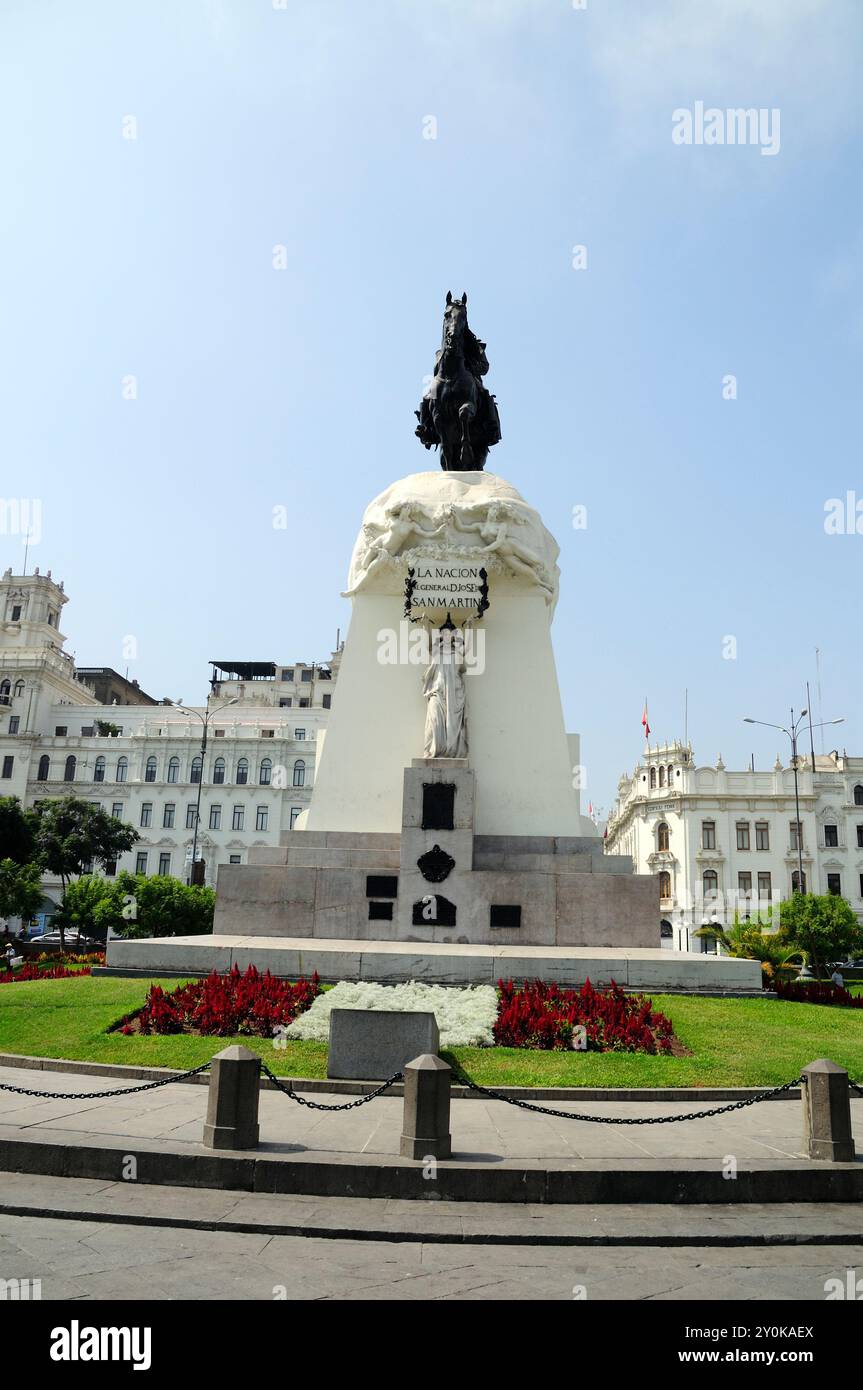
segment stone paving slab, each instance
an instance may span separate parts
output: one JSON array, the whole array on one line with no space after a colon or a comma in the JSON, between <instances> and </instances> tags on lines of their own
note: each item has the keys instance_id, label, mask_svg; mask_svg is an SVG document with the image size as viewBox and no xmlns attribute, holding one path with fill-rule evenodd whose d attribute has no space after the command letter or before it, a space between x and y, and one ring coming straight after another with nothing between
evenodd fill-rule
<instances>
[{"instance_id":1,"label":"stone paving slab","mask_svg":"<svg viewBox=\"0 0 863 1390\"><path fill-rule=\"evenodd\" d=\"M6 1168L94 1178L116 1178L125 1153L137 1155L142 1182L374 1197L427 1196L421 1165L398 1157L403 1103L386 1095L347 1112L324 1112L303 1107L275 1090L260 1093L262 1145L246 1154L220 1153L201 1146L207 1091L175 1082L149 1092L93 1101L94 1078L64 1072L60 1085L71 1099L22 1097L0 1090L0 1164ZM813 1163L801 1157L802 1118L800 1101L772 1102L680 1124L632 1125L597 1124L528 1112L499 1102L477 1099L452 1103L453 1159L438 1164L442 1194L463 1200L565 1201L687 1200L726 1201L723 1170L733 1159L740 1177L731 1200L758 1200L769 1192L769 1174L777 1174L776 1200L851 1200L863 1195L863 1164ZM598 1107L571 1101L557 1103L563 1113L629 1118L692 1113L692 1102L608 1102ZM54 1092L50 1076L20 1068L0 1068L0 1082ZM863 1123L863 1100L854 1098L851 1108L858 1131Z\"/></svg>"}]
</instances>

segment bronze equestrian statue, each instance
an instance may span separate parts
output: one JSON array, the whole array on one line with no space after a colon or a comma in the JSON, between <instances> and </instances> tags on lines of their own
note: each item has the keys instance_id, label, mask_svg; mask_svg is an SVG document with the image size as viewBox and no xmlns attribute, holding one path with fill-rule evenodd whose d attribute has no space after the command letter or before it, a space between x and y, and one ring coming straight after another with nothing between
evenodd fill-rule
<instances>
[{"instance_id":1,"label":"bronze equestrian statue","mask_svg":"<svg viewBox=\"0 0 863 1390\"><path fill-rule=\"evenodd\" d=\"M466 292L460 301L447 292L441 349L437 352L433 379L416 414L419 422L415 433L426 448L441 447L441 468L447 471L478 471L483 469L489 449L501 439L500 422L495 398L482 383L482 377L490 370L484 344L474 335L467 323Z\"/></svg>"}]
</instances>

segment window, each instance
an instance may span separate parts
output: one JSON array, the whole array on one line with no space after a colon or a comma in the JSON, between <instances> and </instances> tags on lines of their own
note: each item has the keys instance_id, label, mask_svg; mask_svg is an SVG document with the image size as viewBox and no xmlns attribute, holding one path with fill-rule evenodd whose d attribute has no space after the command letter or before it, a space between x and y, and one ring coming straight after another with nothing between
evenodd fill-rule
<instances>
[{"instance_id":1,"label":"window","mask_svg":"<svg viewBox=\"0 0 863 1390\"><path fill-rule=\"evenodd\" d=\"M330 693L325 693L322 698L322 704L323 708L327 709L331 708L332 697Z\"/></svg>"},{"instance_id":2,"label":"window","mask_svg":"<svg viewBox=\"0 0 863 1390\"><path fill-rule=\"evenodd\" d=\"M305 762L299 759L294 762L293 769L293 786L296 788L305 786Z\"/></svg>"},{"instance_id":3,"label":"window","mask_svg":"<svg viewBox=\"0 0 863 1390\"><path fill-rule=\"evenodd\" d=\"M768 899L772 898L772 885L770 872L758 872L758 892L760 896L768 897Z\"/></svg>"},{"instance_id":4,"label":"window","mask_svg":"<svg viewBox=\"0 0 863 1390\"><path fill-rule=\"evenodd\" d=\"M68 730L67 726L55 726L55 737L66 737Z\"/></svg>"},{"instance_id":5,"label":"window","mask_svg":"<svg viewBox=\"0 0 863 1390\"><path fill-rule=\"evenodd\" d=\"M293 829L299 816L302 812L302 808L294 806L290 811L290 829Z\"/></svg>"},{"instance_id":6,"label":"window","mask_svg":"<svg viewBox=\"0 0 863 1390\"><path fill-rule=\"evenodd\" d=\"M272 766L272 760L268 758L263 758L260 764L259 783L262 785L269 785L271 782Z\"/></svg>"},{"instance_id":7,"label":"window","mask_svg":"<svg viewBox=\"0 0 863 1390\"><path fill-rule=\"evenodd\" d=\"M801 881L800 873L796 870L792 872L792 892L806 892L806 875L804 871Z\"/></svg>"},{"instance_id":8,"label":"window","mask_svg":"<svg viewBox=\"0 0 863 1390\"><path fill-rule=\"evenodd\" d=\"M762 850L766 851L770 849L769 840L769 824L765 822L756 822L755 826L756 850Z\"/></svg>"},{"instance_id":9,"label":"window","mask_svg":"<svg viewBox=\"0 0 863 1390\"><path fill-rule=\"evenodd\" d=\"M660 899L664 900L671 897L671 876L669 871L662 871L659 875L659 891Z\"/></svg>"},{"instance_id":10,"label":"window","mask_svg":"<svg viewBox=\"0 0 863 1390\"><path fill-rule=\"evenodd\" d=\"M37 776L37 780L42 781L48 781L50 774L50 759L48 755L42 755L39 760Z\"/></svg>"},{"instance_id":11,"label":"window","mask_svg":"<svg viewBox=\"0 0 863 1390\"><path fill-rule=\"evenodd\" d=\"M673 769L670 764L667 769L667 783L670 788L672 783Z\"/></svg>"},{"instance_id":12,"label":"window","mask_svg":"<svg viewBox=\"0 0 863 1390\"><path fill-rule=\"evenodd\" d=\"M104 874L108 877L114 877L116 874L117 864L117 860L106 860L104 866Z\"/></svg>"},{"instance_id":13,"label":"window","mask_svg":"<svg viewBox=\"0 0 863 1390\"><path fill-rule=\"evenodd\" d=\"M791 850L803 849L803 839L802 824L795 821L789 823L790 841L790 846ZM798 845L798 828L800 833Z\"/></svg>"},{"instance_id":14,"label":"window","mask_svg":"<svg viewBox=\"0 0 863 1390\"><path fill-rule=\"evenodd\" d=\"M308 708L310 704L309 698L300 698L299 703L299 708Z\"/></svg>"},{"instance_id":15,"label":"window","mask_svg":"<svg viewBox=\"0 0 863 1390\"><path fill-rule=\"evenodd\" d=\"M0 700L5 706L11 703L11 681L7 679L0 683Z\"/></svg>"},{"instance_id":16,"label":"window","mask_svg":"<svg viewBox=\"0 0 863 1390\"><path fill-rule=\"evenodd\" d=\"M665 784L665 768L663 764L659 768L659 787L663 787Z\"/></svg>"},{"instance_id":17,"label":"window","mask_svg":"<svg viewBox=\"0 0 863 1390\"><path fill-rule=\"evenodd\" d=\"M858 824L856 828L857 846L863 848L863 825Z\"/></svg>"},{"instance_id":18,"label":"window","mask_svg":"<svg viewBox=\"0 0 863 1390\"><path fill-rule=\"evenodd\" d=\"M105 780L106 766L106 760L103 755L99 755L95 760L94 771L94 782L102 782Z\"/></svg>"},{"instance_id":19,"label":"window","mask_svg":"<svg viewBox=\"0 0 863 1390\"><path fill-rule=\"evenodd\" d=\"M140 827L149 828L152 823L152 815L153 803L142 803L140 821Z\"/></svg>"},{"instance_id":20,"label":"window","mask_svg":"<svg viewBox=\"0 0 863 1390\"><path fill-rule=\"evenodd\" d=\"M702 824L702 849L714 850L716 848L715 829L715 821L704 821Z\"/></svg>"},{"instance_id":21,"label":"window","mask_svg":"<svg viewBox=\"0 0 863 1390\"><path fill-rule=\"evenodd\" d=\"M274 738L275 734L275 730L271 728L261 729L260 734L261 738L266 738L270 739Z\"/></svg>"},{"instance_id":22,"label":"window","mask_svg":"<svg viewBox=\"0 0 863 1390\"><path fill-rule=\"evenodd\" d=\"M859 877L860 879L860 896L863 897L863 873L861 873Z\"/></svg>"},{"instance_id":23,"label":"window","mask_svg":"<svg viewBox=\"0 0 863 1390\"><path fill-rule=\"evenodd\" d=\"M64 770L64 781L69 782L74 781L76 772L77 761L75 755L70 755L66 758Z\"/></svg>"},{"instance_id":24,"label":"window","mask_svg":"<svg viewBox=\"0 0 863 1390\"><path fill-rule=\"evenodd\" d=\"M312 678L312 669L304 669L301 673L301 682L311 682Z\"/></svg>"},{"instance_id":25,"label":"window","mask_svg":"<svg viewBox=\"0 0 863 1390\"><path fill-rule=\"evenodd\" d=\"M8 779L12 777L14 762L14 756L7 755L3 758L2 769L2 779Z\"/></svg>"},{"instance_id":26,"label":"window","mask_svg":"<svg viewBox=\"0 0 863 1390\"><path fill-rule=\"evenodd\" d=\"M225 759L220 756L215 761L213 767L213 783L219 785L223 784L225 780Z\"/></svg>"},{"instance_id":27,"label":"window","mask_svg":"<svg viewBox=\"0 0 863 1390\"><path fill-rule=\"evenodd\" d=\"M159 856L159 863L158 874L161 876L166 876L170 874L171 855L170 852L161 852Z\"/></svg>"},{"instance_id":28,"label":"window","mask_svg":"<svg viewBox=\"0 0 863 1390\"><path fill-rule=\"evenodd\" d=\"M650 789L655 789L656 785L656 768L651 766L649 774L649 783Z\"/></svg>"},{"instance_id":29,"label":"window","mask_svg":"<svg viewBox=\"0 0 863 1390\"><path fill-rule=\"evenodd\" d=\"M236 772L236 781L238 785L244 785L248 783L249 763L247 757L241 757L237 763Z\"/></svg>"},{"instance_id":30,"label":"window","mask_svg":"<svg viewBox=\"0 0 863 1390\"><path fill-rule=\"evenodd\" d=\"M11 716L9 720L8 733L11 735L18 735L20 724L20 716Z\"/></svg>"},{"instance_id":31,"label":"window","mask_svg":"<svg viewBox=\"0 0 863 1390\"><path fill-rule=\"evenodd\" d=\"M264 806L258 806L256 813L256 831L265 831L268 827L268 807Z\"/></svg>"},{"instance_id":32,"label":"window","mask_svg":"<svg viewBox=\"0 0 863 1390\"><path fill-rule=\"evenodd\" d=\"M824 829L824 841L825 847L838 847L839 843L838 834L838 826L834 824L825 824Z\"/></svg>"},{"instance_id":33,"label":"window","mask_svg":"<svg viewBox=\"0 0 863 1390\"><path fill-rule=\"evenodd\" d=\"M841 876L839 872L827 873L827 889L829 895L841 896Z\"/></svg>"},{"instance_id":34,"label":"window","mask_svg":"<svg viewBox=\"0 0 863 1390\"><path fill-rule=\"evenodd\" d=\"M219 738L224 738L226 732L224 728L214 729L214 737Z\"/></svg>"},{"instance_id":35,"label":"window","mask_svg":"<svg viewBox=\"0 0 863 1390\"><path fill-rule=\"evenodd\" d=\"M736 822L736 841L738 850L748 851L750 848L750 826L748 822Z\"/></svg>"},{"instance_id":36,"label":"window","mask_svg":"<svg viewBox=\"0 0 863 1390\"><path fill-rule=\"evenodd\" d=\"M188 803L186 809L186 819L185 824L187 829L193 829L196 822L196 818L197 808L195 803Z\"/></svg>"},{"instance_id":37,"label":"window","mask_svg":"<svg viewBox=\"0 0 863 1390\"><path fill-rule=\"evenodd\" d=\"M145 782L154 783L156 779L157 763L156 757L151 755L146 761L145 770Z\"/></svg>"},{"instance_id":38,"label":"window","mask_svg":"<svg viewBox=\"0 0 863 1390\"><path fill-rule=\"evenodd\" d=\"M306 738L306 728L295 728L294 733L294 738L299 741L304 741Z\"/></svg>"},{"instance_id":39,"label":"window","mask_svg":"<svg viewBox=\"0 0 863 1390\"><path fill-rule=\"evenodd\" d=\"M146 875L147 871L148 855L147 851L139 851L136 855L136 862L135 873L141 875Z\"/></svg>"},{"instance_id":40,"label":"window","mask_svg":"<svg viewBox=\"0 0 863 1390\"><path fill-rule=\"evenodd\" d=\"M232 829L236 831L244 828L244 805L236 805L233 807L232 820Z\"/></svg>"},{"instance_id":41,"label":"window","mask_svg":"<svg viewBox=\"0 0 863 1390\"><path fill-rule=\"evenodd\" d=\"M853 797L854 805L863 806L863 785L857 784L854 789Z\"/></svg>"},{"instance_id":42,"label":"window","mask_svg":"<svg viewBox=\"0 0 863 1390\"><path fill-rule=\"evenodd\" d=\"M21 617L22 605L15 605L12 607L11 620L13 622L19 622Z\"/></svg>"},{"instance_id":43,"label":"window","mask_svg":"<svg viewBox=\"0 0 863 1390\"><path fill-rule=\"evenodd\" d=\"M718 876L716 871L712 870L706 870L703 875L702 886L705 901L711 900L715 900L718 893Z\"/></svg>"},{"instance_id":44,"label":"window","mask_svg":"<svg viewBox=\"0 0 863 1390\"><path fill-rule=\"evenodd\" d=\"M117 819L122 819L123 809L123 802L116 802L112 804L112 816Z\"/></svg>"},{"instance_id":45,"label":"window","mask_svg":"<svg viewBox=\"0 0 863 1390\"><path fill-rule=\"evenodd\" d=\"M738 872L738 889L739 893L749 896L752 892L752 876L751 872Z\"/></svg>"},{"instance_id":46,"label":"window","mask_svg":"<svg viewBox=\"0 0 863 1390\"><path fill-rule=\"evenodd\" d=\"M202 759L201 755L197 755L192 759L190 779L192 784L201 782L202 770Z\"/></svg>"},{"instance_id":47,"label":"window","mask_svg":"<svg viewBox=\"0 0 863 1390\"><path fill-rule=\"evenodd\" d=\"M173 755L168 762L167 775L167 782L174 784L178 782L179 774L179 758Z\"/></svg>"},{"instance_id":48,"label":"window","mask_svg":"<svg viewBox=\"0 0 863 1390\"><path fill-rule=\"evenodd\" d=\"M288 697L284 698L279 698L279 707L286 708L292 707L292 697Z\"/></svg>"},{"instance_id":49,"label":"window","mask_svg":"<svg viewBox=\"0 0 863 1390\"><path fill-rule=\"evenodd\" d=\"M221 806L219 803L211 805L209 815L209 828L212 830L218 830L221 826Z\"/></svg>"},{"instance_id":50,"label":"window","mask_svg":"<svg viewBox=\"0 0 863 1390\"><path fill-rule=\"evenodd\" d=\"M117 762L116 775L116 781L119 783L125 783L127 779L128 769L128 761L126 757L120 757Z\"/></svg>"},{"instance_id":51,"label":"window","mask_svg":"<svg viewBox=\"0 0 863 1390\"><path fill-rule=\"evenodd\" d=\"M657 831L657 846L659 851L669 851L669 827L665 822L659 824Z\"/></svg>"},{"instance_id":52,"label":"window","mask_svg":"<svg viewBox=\"0 0 863 1390\"><path fill-rule=\"evenodd\" d=\"M282 681L292 682L294 679L294 672L293 668L286 668L282 670L281 677Z\"/></svg>"},{"instance_id":53,"label":"window","mask_svg":"<svg viewBox=\"0 0 863 1390\"><path fill-rule=\"evenodd\" d=\"M231 854L229 857L229 864L242 864L242 856L239 854Z\"/></svg>"},{"instance_id":54,"label":"window","mask_svg":"<svg viewBox=\"0 0 863 1390\"><path fill-rule=\"evenodd\" d=\"M174 828L175 822L175 803L166 803L163 812L163 828Z\"/></svg>"}]
</instances>

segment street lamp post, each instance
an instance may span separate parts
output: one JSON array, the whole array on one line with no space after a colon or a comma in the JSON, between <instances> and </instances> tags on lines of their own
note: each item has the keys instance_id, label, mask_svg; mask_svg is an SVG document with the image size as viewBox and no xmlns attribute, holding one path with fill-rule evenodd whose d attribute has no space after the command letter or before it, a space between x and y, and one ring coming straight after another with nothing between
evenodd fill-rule
<instances>
[{"instance_id":1,"label":"street lamp post","mask_svg":"<svg viewBox=\"0 0 863 1390\"><path fill-rule=\"evenodd\" d=\"M798 861L798 878L796 891L800 893L804 891L803 884L802 831L799 806L798 765L797 740L802 722L808 713L808 709L804 708L795 719L793 706L791 710L790 728L750 718L744 718L743 722L760 725L777 729L786 734L791 741L795 796L796 834ZM840 724L845 720L840 718L827 721L822 721L811 728ZM815 769L813 757L813 779Z\"/></svg>"},{"instance_id":2,"label":"street lamp post","mask_svg":"<svg viewBox=\"0 0 863 1390\"><path fill-rule=\"evenodd\" d=\"M209 721L213 715L230 706L237 703L239 697L235 697L203 715L197 711L178 706L179 712L188 717L194 716L200 719L202 723L201 762L196 802L191 868L187 882L194 883L196 871L198 836L200 820L200 811Z\"/></svg>"}]
</instances>

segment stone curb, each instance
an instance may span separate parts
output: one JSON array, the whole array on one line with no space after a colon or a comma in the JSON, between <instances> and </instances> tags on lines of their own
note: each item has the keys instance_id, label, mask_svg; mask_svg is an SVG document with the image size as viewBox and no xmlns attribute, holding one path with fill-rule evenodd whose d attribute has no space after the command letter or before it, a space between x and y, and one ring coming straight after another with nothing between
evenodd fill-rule
<instances>
[{"instance_id":1,"label":"stone curb","mask_svg":"<svg viewBox=\"0 0 863 1390\"><path fill-rule=\"evenodd\" d=\"M102 1135L99 1147L72 1139L5 1138L0 1129L0 1171L120 1181L128 1158L136 1159L136 1181L144 1185L218 1188L259 1193L428 1200L432 1191L436 1200L581 1205L661 1203L703 1204L807 1202L855 1202L863 1200L863 1163L846 1164L810 1161L754 1162L729 1182L715 1161L587 1160L564 1167L520 1166L517 1162L439 1161L432 1189L423 1162L376 1156L316 1157L274 1146L252 1152L223 1154L188 1145L182 1151L159 1144L129 1143L122 1136Z\"/></svg>"},{"instance_id":2,"label":"stone curb","mask_svg":"<svg viewBox=\"0 0 863 1390\"><path fill-rule=\"evenodd\" d=\"M548 1101L635 1102L684 1102L696 1104L745 1100L761 1093L767 1087L733 1088L690 1088L678 1087L656 1088L518 1087L493 1087L509 1098ZM79 1061L0 1053L0 1067L18 1068L135 1080L158 1080L183 1074L173 1069ZM379 1081L350 1081L285 1077L278 1078L285 1085L302 1093L361 1095L369 1093L380 1085ZM452 1085L452 1099L489 1100L464 1086ZM800 1100L800 1087L793 1087L771 1100ZM185 1079L182 1084L209 1085L209 1077L206 1072ZM396 1083L386 1094L393 1096L403 1096L403 1085ZM277 1089L266 1077L261 1082L263 1089Z\"/></svg>"},{"instance_id":3,"label":"stone curb","mask_svg":"<svg viewBox=\"0 0 863 1390\"><path fill-rule=\"evenodd\" d=\"M469 1228L461 1231L402 1229L386 1226L378 1228L371 1226L295 1224L291 1223L195 1219L77 1208L72 1209L0 1203L0 1215L118 1225L303 1238L398 1243L447 1244L546 1247L674 1247L765 1248L779 1246L863 1246L863 1230L859 1233L752 1233L722 1234L704 1233L687 1235L655 1234L614 1235L602 1234L495 1232Z\"/></svg>"}]
</instances>

